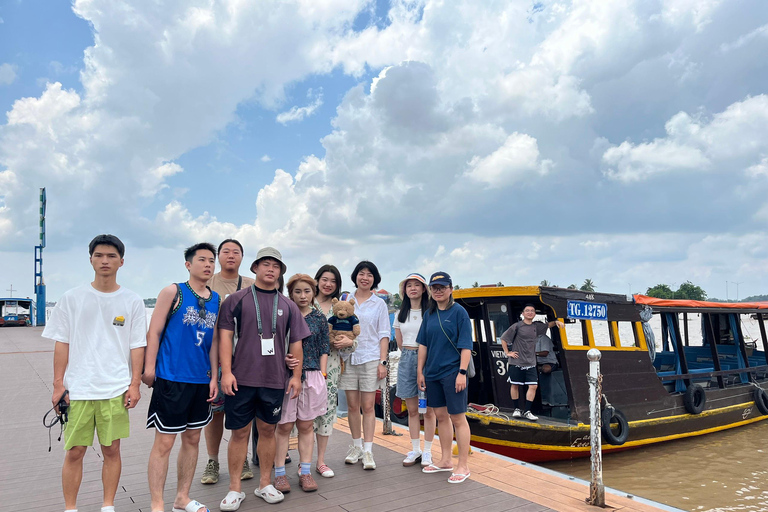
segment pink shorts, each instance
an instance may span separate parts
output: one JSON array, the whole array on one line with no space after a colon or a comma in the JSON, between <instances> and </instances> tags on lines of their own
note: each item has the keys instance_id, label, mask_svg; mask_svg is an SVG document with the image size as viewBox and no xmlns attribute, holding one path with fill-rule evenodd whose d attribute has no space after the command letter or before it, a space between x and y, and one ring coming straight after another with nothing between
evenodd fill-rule
<instances>
[{"instance_id":1,"label":"pink shorts","mask_svg":"<svg viewBox=\"0 0 768 512\"><path fill-rule=\"evenodd\" d=\"M305 379L298 397L291 399L289 394L285 395L283 402L281 418L279 422L281 424L294 422L298 419L304 421L313 421L318 417L324 415L327 411L327 385L325 379L320 371L307 371L305 375Z\"/></svg>"}]
</instances>

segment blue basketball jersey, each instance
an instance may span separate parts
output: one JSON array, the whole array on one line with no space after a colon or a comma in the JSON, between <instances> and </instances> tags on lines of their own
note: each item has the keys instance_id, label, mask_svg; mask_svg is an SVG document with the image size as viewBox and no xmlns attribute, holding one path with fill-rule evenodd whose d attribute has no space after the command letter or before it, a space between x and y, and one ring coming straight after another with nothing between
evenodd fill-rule
<instances>
[{"instance_id":1,"label":"blue basketball jersey","mask_svg":"<svg viewBox=\"0 0 768 512\"><path fill-rule=\"evenodd\" d=\"M192 290L187 283L179 283L178 303L172 313L157 355L156 376L170 381L200 384L210 383L210 359L209 355L212 343L214 328L219 311L220 303L219 295L212 291L209 299L203 299Z\"/></svg>"}]
</instances>

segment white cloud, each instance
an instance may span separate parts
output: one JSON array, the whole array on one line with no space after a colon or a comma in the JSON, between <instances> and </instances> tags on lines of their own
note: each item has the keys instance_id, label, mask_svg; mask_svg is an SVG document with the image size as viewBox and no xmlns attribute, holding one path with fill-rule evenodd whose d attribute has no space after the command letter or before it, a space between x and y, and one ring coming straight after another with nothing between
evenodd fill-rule
<instances>
[{"instance_id":1,"label":"white cloud","mask_svg":"<svg viewBox=\"0 0 768 512\"><path fill-rule=\"evenodd\" d=\"M16 66L8 63L2 63L0 66L0 85L10 85L16 80L17 76L16 70Z\"/></svg>"},{"instance_id":2,"label":"white cloud","mask_svg":"<svg viewBox=\"0 0 768 512\"><path fill-rule=\"evenodd\" d=\"M265 163L271 161L272 159L268 154L264 154L260 159L260 161L265 162Z\"/></svg>"},{"instance_id":3,"label":"white cloud","mask_svg":"<svg viewBox=\"0 0 768 512\"><path fill-rule=\"evenodd\" d=\"M684 112L679 112L664 125L668 137L655 139L650 142L636 144L626 141L605 151L602 158L607 167L606 174L609 178L627 182L640 181L657 174L692 170L699 172L707 171L713 168L715 163L729 161L757 162L768 150L768 143L764 131L768 123L768 95L758 95L729 105L725 110L714 115L708 120L701 116L694 117ZM746 172L754 174L757 168L751 165Z\"/></svg>"},{"instance_id":4,"label":"white cloud","mask_svg":"<svg viewBox=\"0 0 768 512\"><path fill-rule=\"evenodd\" d=\"M532 136L515 132L509 136L501 147L486 157L475 156L469 163L470 170L465 174L471 179L494 187L512 184L524 180L533 173L537 173L543 175L547 173L552 164L551 160L540 161L537 141Z\"/></svg>"},{"instance_id":5,"label":"white cloud","mask_svg":"<svg viewBox=\"0 0 768 512\"><path fill-rule=\"evenodd\" d=\"M320 95L311 104L302 107L294 106L289 110L278 114L276 117L276 121L281 124L286 125L291 122L297 122L314 114L317 109L323 104L322 95Z\"/></svg>"}]
</instances>

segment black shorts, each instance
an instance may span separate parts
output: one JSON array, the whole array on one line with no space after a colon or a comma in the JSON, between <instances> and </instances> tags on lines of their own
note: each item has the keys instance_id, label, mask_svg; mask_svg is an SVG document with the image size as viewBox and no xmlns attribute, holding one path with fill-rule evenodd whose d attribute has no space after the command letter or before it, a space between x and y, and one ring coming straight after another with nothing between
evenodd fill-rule
<instances>
[{"instance_id":1,"label":"black shorts","mask_svg":"<svg viewBox=\"0 0 768 512\"><path fill-rule=\"evenodd\" d=\"M262 387L253 387L238 385L238 389L233 396L227 396L224 404L225 420L225 427L229 430L238 430L247 426L255 417L269 424L276 424L280 421L285 390Z\"/></svg>"},{"instance_id":2,"label":"black shorts","mask_svg":"<svg viewBox=\"0 0 768 512\"><path fill-rule=\"evenodd\" d=\"M427 406L432 408L447 407L448 414L459 414L467 412L468 390L467 386L461 393L456 393L455 388L458 370L448 376L436 381L426 381Z\"/></svg>"},{"instance_id":3,"label":"black shorts","mask_svg":"<svg viewBox=\"0 0 768 512\"><path fill-rule=\"evenodd\" d=\"M516 385L538 385L538 375L536 367L532 367L524 369L514 365L509 365L508 370L508 383Z\"/></svg>"},{"instance_id":4,"label":"black shorts","mask_svg":"<svg viewBox=\"0 0 768 512\"><path fill-rule=\"evenodd\" d=\"M147 428L154 428L159 432L166 434L178 434L190 429L200 429L206 426L212 419L211 406L208 401L209 395L209 384L195 384L170 381L157 377L154 384L148 411Z\"/></svg>"}]
</instances>

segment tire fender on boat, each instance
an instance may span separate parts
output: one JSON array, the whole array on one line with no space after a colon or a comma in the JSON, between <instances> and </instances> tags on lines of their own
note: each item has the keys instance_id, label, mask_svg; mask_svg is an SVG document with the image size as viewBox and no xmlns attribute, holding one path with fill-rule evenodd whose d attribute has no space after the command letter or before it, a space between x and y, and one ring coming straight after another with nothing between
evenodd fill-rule
<instances>
[{"instance_id":1,"label":"tire fender on boat","mask_svg":"<svg viewBox=\"0 0 768 512\"><path fill-rule=\"evenodd\" d=\"M704 410L706 403L706 393L703 387L697 384L690 384L687 389L683 397L684 406L687 412L691 414L699 414Z\"/></svg>"},{"instance_id":2,"label":"tire fender on boat","mask_svg":"<svg viewBox=\"0 0 768 512\"><path fill-rule=\"evenodd\" d=\"M768 393L760 387L756 387L753 393L753 397L756 405L759 411L764 415L768 415Z\"/></svg>"},{"instance_id":3,"label":"tire fender on boat","mask_svg":"<svg viewBox=\"0 0 768 512\"><path fill-rule=\"evenodd\" d=\"M619 410L613 407L605 407L602 412L602 433L604 438L609 444L619 446L624 444L628 439L630 427L625 415ZM615 434L611 429L611 423L616 423L619 427L618 434Z\"/></svg>"}]
</instances>

